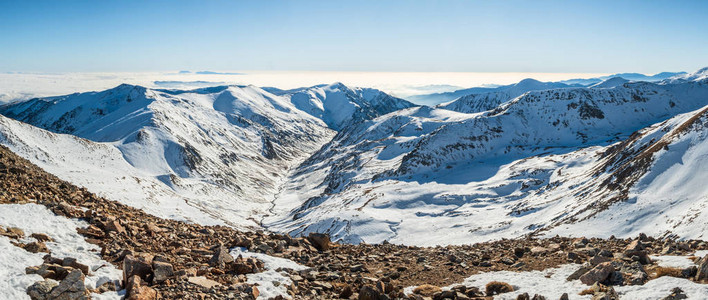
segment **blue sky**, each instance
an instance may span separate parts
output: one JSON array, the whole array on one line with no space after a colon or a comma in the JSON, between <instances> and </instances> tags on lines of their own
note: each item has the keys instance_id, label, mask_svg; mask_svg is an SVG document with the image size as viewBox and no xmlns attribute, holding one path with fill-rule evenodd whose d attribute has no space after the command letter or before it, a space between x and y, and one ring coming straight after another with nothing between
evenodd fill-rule
<instances>
[{"instance_id":1,"label":"blue sky","mask_svg":"<svg viewBox=\"0 0 708 300\"><path fill-rule=\"evenodd\" d=\"M105 71L224 70L277 70L471 72L628 72L693 71L708 64L708 37L705 20L708 10L708 1L348 1L22 1L0 0L0 71L67 72Z\"/></svg>"}]
</instances>

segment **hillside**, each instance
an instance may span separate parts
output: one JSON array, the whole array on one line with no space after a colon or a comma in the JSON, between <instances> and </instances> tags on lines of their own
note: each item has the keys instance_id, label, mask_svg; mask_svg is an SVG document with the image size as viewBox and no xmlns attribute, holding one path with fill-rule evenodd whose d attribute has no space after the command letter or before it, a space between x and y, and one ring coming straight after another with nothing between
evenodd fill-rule
<instances>
[{"instance_id":1,"label":"hillside","mask_svg":"<svg viewBox=\"0 0 708 300\"><path fill-rule=\"evenodd\" d=\"M371 89L352 90L340 84L310 88L278 96L252 86L227 86L184 91L176 90L154 90L125 84L106 91L30 100L0 108L0 113L31 125L27 125L2 117L2 143L55 174L107 197L145 210L159 216L193 221L205 224L227 224L241 228L259 228L259 216L270 208L272 199L290 167L305 159L333 136L334 132L328 126L332 114L337 113L333 126L342 126L348 122L376 116L412 104ZM326 109L318 115L306 103ZM349 105L347 109L332 110L333 105L340 107Z\"/></svg>"},{"instance_id":2,"label":"hillside","mask_svg":"<svg viewBox=\"0 0 708 300\"><path fill-rule=\"evenodd\" d=\"M574 88L530 92L486 111L463 113L437 108L413 108L392 113L339 132L335 139L298 167L285 189L277 199L273 216L267 218L265 224L275 230L299 234L316 231L329 233L348 242L380 242L385 240L412 245L452 244L503 238L512 238L548 231L572 236L583 234L586 224L604 224L593 233L600 236L618 235L627 236L643 232L657 236L680 233L683 238L700 238L702 229L691 230L696 213L676 209L674 215L659 203L649 202L617 210L624 218L611 217L612 223L600 217L583 223L600 211L612 213L608 206L616 202L631 201L633 193L641 193L650 179L621 177L612 185L604 183L621 171L622 164L607 165L606 158L617 146L634 141L640 149L660 138L668 141L669 157L683 157L696 163L684 168L686 178L693 178L706 163L700 159L705 138L704 109L708 102L708 86L705 80L690 80L679 83L631 83L611 88ZM701 206L706 193L702 187L689 186L683 196L667 203ZM677 162L669 160L664 167L657 156L657 167L634 174L655 178ZM698 120L693 133L673 134L688 120ZM623 155L622 160L638 159L641 152L630 152ZM645 132L660 132L659 136L634 140ZM555 229L560 223L571 223L567 230ZM616 230L604 231L609 225ZM620 193L616 186L624 186Z\"/></svg>"}]
</instances>

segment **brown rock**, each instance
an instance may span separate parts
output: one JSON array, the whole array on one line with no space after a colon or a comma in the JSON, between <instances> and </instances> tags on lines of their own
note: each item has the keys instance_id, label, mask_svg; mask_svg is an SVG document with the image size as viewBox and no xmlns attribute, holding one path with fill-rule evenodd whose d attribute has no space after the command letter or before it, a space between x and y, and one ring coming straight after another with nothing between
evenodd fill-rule
<instances>
[{"instance_id":1,"label":"brown rock","mask_svg":"<svg viewBox=\"0 0 708 300\"><path fill-rule=\"evenodd\" d=\"M90 295L84 284L84 274L80 270L74 269L55 287L52 290L49 295L48 299L56 299L79 300L90 299Z\"/></svg>"},{"instance_id":2,"label":"brown rock","mask_svg":"<svg viewBox=\"0 0 708 300\"><path fill-rule=\"evenodd\" d=\"M503 282L495 281L493 281L488 283L485 287L485 292L488 296L492 296L504 293L506 293L514 291L514 289L510 284Z\"/></svg>"},{"instance_id":3,"label":"brown rock","mask_svg":"<svg viewBox=\"0 0 708 300\"><path fill-rule=\"evenodd\" d=\"M123 277L126 282L129 279L134 275L140 276L143 280L148 282L152 274L152 255L146 254L140 254L136 256L130 255L126 255L123 261Z\"/></svg>"},{"instance_id":4,"label":"brown rock","mask_svg":"<svg viewBox=\"0 0 708 300\"><path fill-rule=\"evenodd\" d=\"M46 245L42 242L30 242L32 243L25 244L21 247L24 249L29 252L34 253L44 252L45 253L49 253L49 250Z\"/></svg>"},{"instance_id":5,"label":"brown rock","mask_svg":"<svg viewBox=\"0 0 708 300\"><path fill-rule=\"evenodd\" d=\"M158 298L158 294L157 291L148 286L138 275L132 275L126 283L126 300L154 300Z\"/></svg>"},{"instance_id":6,"label":"brown rock","mask_svg":"<svg viewBox=\"0 0 708 300\"><path fill-rule=\"evenodd\" d=\"M67 257L62 260L62 266L69 266L73 268L81 270L84 274L85 275L89 275L89 266L79 263L78 262L75 258Z\"/></svg>"},{"instance_id":7,"label":"brown rock","mask_svg":"<svg viewBox=\"0 0 708 300\"><path fill-rule=\"evenodd\" d=\"M316 249L323 251L329 250L331 247L331 243L329 235L320 233L310 233L308 237L308 239Z\"/></svg>"},{"instance_id":8,"label":"brown rock","mask_svg":"<svg viewBox=\"0 0 708 300\"><path fill-rule=\"evenodd\" d=\"M210 266L215 267L224 268L226 264L228 264L234 262L234 258L229 253L227 249L221 245L219 245L215 250L213 255L210 260L209 263Z\"/></svg>"},{"instance_id":9,"label":"brown rock","mask_svg":"<svg viewBox=\"0 0 708 300\"><path fill-rule=\"evenodd\" d=\"M123 227L118 221L119 220L113 220L105 223L104 226L108 232L116 232L120 234L124 234L127 232L126 231Z\"/></svg>"},{"instance_id":10,"label":"brown rock","mask_svg":"<svg viewBox=\"0 0 708 300\"><path fill-rule=\"evenodd\" d=\"M52 242L53 240L52 238L45 234L41 233L35 233L31 234L31 237L34 238L40 242Z\"/></svg>"},{"instance_id":11,"label":"brown rock","mask_svg":"<svg viewBox=\"0 0 708 300\"><path fill-rule=\"evenodd\" d=\"M417 287L413 290L413 293L428 297L432 296L436 293L441 292L441 288L437 286L428 284L424 284Z\"/></svg>"},{"instance_id":12,"label":"brown rock","mask_svg":"<svg viewBox=\"0 0 708 300\"><path fill-rule=\"evenodd\" d=\"M638 239L629 243L625 248L625 253L633 253L637 251L641 251L645 249L644 248L640 240Z\"/></svg>"},{"instance_id":13,"label":"brown rock","mask_svg":"<svg viewBox=\"0 0 708 300\"><path fill-rule=\"evenodd\" d=\"M202 287L209 288L210 288L221 285L221 284L213 280L207 279L206 277L200 276L194 276L188 278L188 282Z\"/></svg>"},{"instance_id":14,"label":"brown rock","mask_svg":"<svg viewBox=\"0 0 708 300\"><path fill-rule=\"evenodd\" d=\"M30 299L35 300L48 300L49 295L52 289L58 285L57 281L52 280L44 279L46 280L36 282L27 288L26 292L30 297Z\"/></svg>"},{"instance_id":15,"label":"brown rock","mask_svg":"<svg viewBox=\"0 0 708 300\"><path fill-rule=\"evenodd\" d=\"M164 262L154 261L153 264L153 281L157 283L161 283L163 282L174 275L173 267L171 264Z\"/></svg>"},{"instance_id":16,"label":"brown rock","mask_svg":"<svg viewBox=\"0 0 708 300\"><path fill-rule=\"evenodd\" d=\"M610 262L605 262L599 264L589 271L584 274L579 278L581 282L587 285L591 285L597 282L601 282L605 280L613 271L614 273L614 268Z\"/></svg>"},{"instance_id":17,"label":"brown rock","mask_svg":"<svg viewBox=\"0 0 708 300\"><path fill-rule=\"evenodd\" d=\"M706 255L697 262L697 271L695 276L695 280L698 281L702 281L708 279L708 255Z\"/></svg>"},{"instance_id":18,"label":"brown rock","mask_svg":"<svg viewBox=\"0 0 708 300\"><path fill-rule=\"evenodd\" d=\"M381 294L374 288L370 286L366 285L360 289L358 299L361 300L377 300L380 298Z\"/></svg>"},{"instance_id":19,"label":"brown rock","mask_svg":"<svg viewBox=\"0 0 708 300\"><path fill-rule=\"evenodd\" d=\"M0 231L0 235L15 239L22 238L25 236L24 232L22 229L15 227L8 227L4 232Z\"/></svg>"}]
</instances>

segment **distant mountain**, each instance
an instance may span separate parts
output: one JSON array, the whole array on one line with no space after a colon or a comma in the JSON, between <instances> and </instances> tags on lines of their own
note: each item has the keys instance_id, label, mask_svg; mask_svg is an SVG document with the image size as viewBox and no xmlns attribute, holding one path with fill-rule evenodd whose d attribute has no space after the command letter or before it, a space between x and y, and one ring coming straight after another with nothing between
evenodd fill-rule
<instances>
[{"instance_id":1,"label":"distant mountain","mask_svg":"<svg viewBox=\"0 0 708 300\"><path fill-rule=\"evenodd\" d=\"M623 73L595 78L565 80L557 82L548 82L543 85L538 84L539 82L534 80L534 84L528 86L522 93L528 91L554 88L575 87L589 86L597 84L611 78L618 77L631 81L638 81L655 82L678 76L686 75L686 72L663 72L651 76L637 73ZM477 87L457 90L452 92L425 94L406 97L410 101L431 106L455 100L461 97L470 95L497 92L506 92L509 88L513 88L519 84L513 84L497 87ZM518 93L509 93L513 95Z\"/></svg>"},{"instance_id":2,"label":"distant mountain","mask_svg":"<svg viewBox=\"0 0 708 300\"><path fill-rule=\"evenodd\" d=\"M678 76L686 75L686 72L663 72L653 75L648 75L637 73L620 73L602 77L582 79L572 79L568 80L560 81L561 83L572 84L580 84L586 86L588 86L599 83L603 81L611 78L618 77L626 79L630 81L639 81L654 82L663 80Z\"/></svg>"},{"instance_id":3,"label":"distant mountain","mask_svg":"<svg viewBox=\"0 0 708 300\"><path fill-rule=\"evenodd\" d=\"M613 77L608 79L607 79L599 83L594 84L589 86L591 88L611 88L615 87L620 86L630 81L621 77Z\"/></svg>"},{"instance_id":4,"label":"distant mountain","mask_svg":"<svg viewBox=\"0 0 708 300\"><path fill-rule=\"evenodd\" d=\"M496 87L478 87L459 90L452 92L438 93L423 95L419 95L408 97L409 100L419 103L425 103L429 105L434 105L451 101L469 95L489 93L505 93L513 98L522 94L528 91L578 86L580 85L571 85L563 83L546 82L542 82L532 79L524 79L518 83Z\"/></svg>"},{"instance_id":5,"label":"distant mountain","mask_svg":"<svg viewBox=\"0 0 708 300\"><path fill-rule=\"evenodd\" d=\"M335 130L339 130L351 120L358 120L369 119L386 113L405 108L414 107L415 105L405 100L393 97L376 89L366 88L350 88L340 83L335 83L328 85L320 85L308 88L295 89L286 91L272 90L275 94L279 94L289 98L298 109L324 121L329 127Z\"/></svg>"},{"instance_id":6,"label":"distant mountain","mask_svg":"<svg viewBox=\"0 0 708 300\"><path fill-rule=\"evenodd\" d=\"M570 88L571 86L562 83L542 82L532 79L524 79L518 83L510 85L499 87L487 92L476 93L463 96L456 100L451 102L440 104L436 107L460 112L469 113L480 112L492 109L505 102L521 95L527 92L541 90Z\"/></svg>"}]
</instances>

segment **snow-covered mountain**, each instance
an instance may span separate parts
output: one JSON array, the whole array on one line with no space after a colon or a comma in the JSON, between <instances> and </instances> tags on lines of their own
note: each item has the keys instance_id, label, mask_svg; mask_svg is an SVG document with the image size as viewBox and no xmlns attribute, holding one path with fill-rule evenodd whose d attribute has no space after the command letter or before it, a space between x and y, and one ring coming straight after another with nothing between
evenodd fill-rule
<instances>
[{"instance_id":1,"label":"snow-covered mountain","mask_svg":"<svg viewBox=\"0 0 708 300\"><path fill-rule=\"evenodd\" d=\"M529 91L573 87L581 87L581 85L573 84L569 84L558 82L541 82L537 80L528 78L530 79L525 79L515 84L505 85L497 87L477 87L458 90L451 92L437 93L412 96L408 99L421 103L427 103L444 105L447 103L462 97L472 96L480 94L490 94L495 93L507 97L507 100L518 96Z\"/></svg>"},{"instance_id":2,"label":"snow-covered mountain","mask_svg":"<svg viewBox=\"0 0 708 300\"><path fill-rule=\"evenodd\" d=\"M613 77L598 83L588 86L591 88L611 88L615 87L620 86L630 81L621 77Z\"/></svg>"},{"instance_id":3,"label":"snow-covered mountain","mask_svg":"<svg viewBox=\"0 0 708 300\"><path fill-rule=\"evenodd\" d=\"M708 103L708 80L698 79L679 83L628 83L610 88L567 88L528 92L489 110L472 107L469 113L439 108L420 107L398 111L341 131L336 138L299 167L276 203L274 217L266 218L266 225L274 229L298 234L311 231L328 232L349 242L380 242L384 240L408 244L435 244L466 243L561 229L560 224L574 224L574 230L583 230L578 221L604 223L616 230L597 229L596 234L631 235L640 230L655 234L663 234L674 229L664 226L691 217L676 210L676 215L664 215L658 204L641 204L633 207L646 209L624 220L591 218L611 206L633 201L631 190L649 179L633 181L632 177L644 176L642 171L659 172L654 168L638 169L629 176L618 161L608 163L610 154L631 141L636 149L644 149L661 138L668 140L669 157L694 156L685 176L699 173L696 168L707 169L704 149L706 122L688 120L705 120L705 107ZM706 196L706 190L692 185L686 197L676 200L698 205ZM630 165L641 159L642 151L636 150L614 158ZM695 237L700 231L690 231L684 220L684 236ZM665 218L655 227L656 214ZM650 132L659 132L663 135L648 137ZM685 128L690 126L695 133L687 134ZM581 231L566 230L565 234L576 234ZM684 146L672 148L673 142ZM465 111L461 105L453 108Z\"/></svg>"},{"instance_id":4,"label":"snow-covered mountain","mask_svg":"<svg viewBox=\"0 0 708 300\"><path fill-rule=\"evenodd\" d=\"M338 83L291 90L245 86L229 86L187 90L157 90L125 85L106 91L30 100L2 107L0 121L0 143L56 175L102 195L141 208L159 216L247 228L260 227L293 234L324 232L348 242L392 242L419 245L468 243L535 234L627 236L643 232L654 235L674 235L701 238L708 220L701 212L708 203L708 192L701 180L708 169L708 71L704 70L652 83L612 78L591 87L569 87L529 80L497 90L471 95L435 107L417 106L373 89L350 88Z\"/></svg>"},{"instance_id":5,"label":"snow-covered mountain","mask_svg":"<svg viewBox=\"0 0 708 300\"><path fill-rule=\"evenodd\" d=\"M325 144L336 133L326 125L338 126L413 105L375 90L351 89L340 84L302 89L293 93L273 94L253 86L226 86L185 91L148 89L138 86L122 85L110 90L31 100L3 107L0 111L4 115L53 132L47 132L6 118L2 119L3 144L41 166L67 180L84 186L109 198L119 200L161 216L191 220L207 224L224 223L241 227L258 227L258 216L270 208L273 195L277 192L289 169ZM325 113L318 115L311 109L305 103L325 108Z\"/></svg>"},{"instance_id":6,"label":"snow-covered mountain","mask_svg":"<svg viewBox=\"0 0 708 300\"><path fill-rule=\"evenodd\" d=\"M332 129L338 130L344 127L351 119L355 122L376 117L397 110L416 106L408 101L393 97L376 89L366 88L350 88L340 83L335 83L328 85L321 85L308 88L302 88L284 91L274 91L274 93L288 97L293 105L299 109L323 121Z\"/></svg>"}]
</instances>

